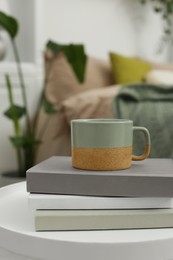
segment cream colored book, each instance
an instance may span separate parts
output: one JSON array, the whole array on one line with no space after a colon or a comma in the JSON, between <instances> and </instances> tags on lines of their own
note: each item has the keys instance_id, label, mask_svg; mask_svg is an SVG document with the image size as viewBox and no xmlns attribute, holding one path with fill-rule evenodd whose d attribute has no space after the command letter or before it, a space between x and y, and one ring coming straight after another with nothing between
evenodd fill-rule
<instances>
[{"instance_id":1,"label":"cream colored book","mask_svg":"<svg viewBox=\"0 0 173 260\"><path fill-rule=\"evenodd\" d=\"M173 209L133 209L129 210L123 209L125 210L37 210L35 214L35 231L60 231L64 230L68 231L73 230L103 230L126 229L134 229L157 228L169 228L173 227Z\"/></svg>"}]
</instances>

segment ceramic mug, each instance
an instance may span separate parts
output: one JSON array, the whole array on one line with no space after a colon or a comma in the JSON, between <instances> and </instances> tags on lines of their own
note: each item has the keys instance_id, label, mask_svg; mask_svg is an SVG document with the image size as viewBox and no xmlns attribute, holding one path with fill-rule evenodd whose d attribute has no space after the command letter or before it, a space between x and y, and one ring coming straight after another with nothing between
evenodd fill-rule
<instances>
[{"instance_id":1,"label":"ceramic mug","mask_svg":"<svg viewBox=\"0 0 173 260\"><path fill-rule=\"evenodd\" d=\"M130 167L133 160L143 160L147 158L149 154L150 150L150 135L147 129L143 127L139 127L133 126L133 121L124 119L77 119L71 121L71 135L72 157L72 166L76 168L87 170L117 170L126 169ZM146 142L144 152L142 155L132 155L133 145L133 135L135 131L140 131L144 133Z\"/></svg>"}]
</instances>

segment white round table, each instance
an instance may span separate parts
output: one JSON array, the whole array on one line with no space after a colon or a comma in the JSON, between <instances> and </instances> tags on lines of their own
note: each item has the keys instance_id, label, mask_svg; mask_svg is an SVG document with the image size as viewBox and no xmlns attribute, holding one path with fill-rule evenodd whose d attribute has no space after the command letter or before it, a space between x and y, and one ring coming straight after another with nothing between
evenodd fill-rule
<instances>
[{"instance_id":1,"label":"white round table","mask_svg":"<svg viewBox=\"0 0 173 260\"><path fill-rule=\"evenodd\" d=\"M28 208L26 186L26 182L13 184L0 189L0 259L11 259L15 260L28 259L59 260L116 260L164 260L173 260L173 229L155 229L133 230L95 231L89 231L37 232L34 231L34 212ZM9 258L1 257L4 252L9 252Z\"/></svg>"}]
</instances>

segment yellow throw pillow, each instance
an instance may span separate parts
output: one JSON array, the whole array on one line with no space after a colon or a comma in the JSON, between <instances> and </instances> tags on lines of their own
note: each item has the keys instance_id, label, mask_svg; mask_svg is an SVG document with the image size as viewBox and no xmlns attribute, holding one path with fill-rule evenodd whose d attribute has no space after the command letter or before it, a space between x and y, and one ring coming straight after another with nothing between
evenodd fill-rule
<instances>
[{"instance_id":1,"label":"yellow throw pillow","mask_svg":"<svg viewBox=\"0 0 173 260\"><path fill-rule=\"evenodd\" d=\"M114 53L110 53L110 59L112 67L112 71L115 85L116 84L136 83L143 81L145 77L146 74L151 70L151 66L150 63L133 58L125 57L125 56Z\"/></svg>"}]
</instances>

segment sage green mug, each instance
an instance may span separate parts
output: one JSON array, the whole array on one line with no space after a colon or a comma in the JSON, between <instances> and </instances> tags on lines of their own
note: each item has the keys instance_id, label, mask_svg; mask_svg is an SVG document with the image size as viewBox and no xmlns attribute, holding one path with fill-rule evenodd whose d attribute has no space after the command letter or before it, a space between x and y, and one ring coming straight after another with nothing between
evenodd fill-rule
<instances>
[{"instance_id":1,"label":"sage green mug","mask_svg":"<svg viewBox=\"0 0 173 260\"><path fill-rule=\"evenodd\" d=\"M133 159L138 161L146 159L148 157L150 150L150 135L147 129L143 127L139 127L133 126L133 121L124 119L77 119L71 121L71 135L72 157L72 166L76 168L87 170L117 170L126 169L130 167ZM145 137L145 147L143 155L132 155L133 145L133 135L136 131L140 131L144 133Z\"/></svg>"}]
</instances>

